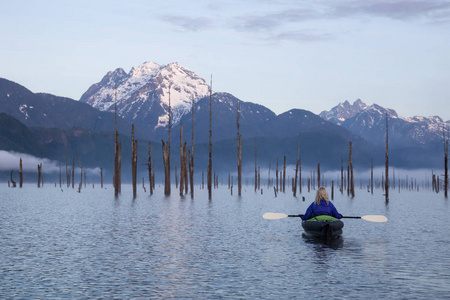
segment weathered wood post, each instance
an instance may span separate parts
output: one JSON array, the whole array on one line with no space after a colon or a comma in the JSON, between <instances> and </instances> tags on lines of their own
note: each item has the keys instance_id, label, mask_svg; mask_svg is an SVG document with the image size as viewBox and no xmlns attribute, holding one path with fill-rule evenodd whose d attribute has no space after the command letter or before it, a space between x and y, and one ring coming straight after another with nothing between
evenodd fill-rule
<instances>
[{"instance_id":1,"label":"weathered wood post","mask_svg":"<svg viewBox=\"0 0 450 300\"><path fill-rule=\"evenodd\" d=\"M297 157L296 164L295 175L294 180L292 185L293 191L293 196L296 197L297 189L298 170L299 166L299 160L300 142L300 133L299 135L298 142L298 146Z\"/></svg>"},{"instance_id":2,"label":"weathered wood post","mask_svg":"<svg viewBox=\"0 0 450 300\"><path fill-rule=\"evenodd\" d=\"M13 179L13 170L11 170L10 176L10 180L12 184L12 187L15 188L16 188L16 183Z\"/></svg>"},{"instance_id":3,"label":"weathered wood post","mask_svg":"<svg viewBox=\"0 0 450 300\"><path fill-rule=\"evenodd\" d=\"M184 124L180 123L180 187L179 192L180 196L183 196L184 184L184 165L185 167L184 160L184 155L182 138L183 136L183 125Z\"/></svg>"},{"instance_id":4,"label":"weathered wood post","mask_svg":"<svg viewBox=\"0 0 450 300\"><path fill-rule=\"evenodd\" d=\"M302 169L301 156L299 159L299 191L301 195L302 192Z\"/></svg>"},{"instance_id":5,"label":"weathered wood post","mask_svg":"<svg viewBox=\"0 0 450 300\"><path fill-rule=\"evenodd\" d=\"M388 148L388 115L386 112L386 138L385 157L385 202L388 203L389 201L389 171L388 173L389 167Z\"/></svg>"},{"instance_id":6,"label":"weathered wood post","mask_svg":"<svg viewBox=\"0 0 450 300\"><path fill-rule=\"evenodd\" d=\"M164 165L165 177L165 186L164 195L168 196L169 195L171 194L171 189L170 168L170 144L171 122L171 101L170 86L169 88L169 103L168 116L169 118L168 123L169 121L168 130L168 139L167 144L162 140L163 161Z\"/></svg>"},{"instance_id":7,"label":"weathered wood post","mask_svg":"<svg viewBox=\"0 0 450 300\"><path fill-rule=\"evenodd\" d=\"M321 187L321 183L320 170L320 163L318 163L317 170L318 185L317 185L319 189Z\"/></svg>"},{"instance_id":8,"label":"weathered wood post","mask_svg":"<svg viewBox=\"0 0 450 300\"><path fill-rule=\"evenodd\" d=\"M121 160L120 162L121 150L120 145L118 141L117 119L117 87L115 84L115 149L114 164L114 168L113 181L115 197L119 197L118 196L120 192L120 166Z\"/></svg>"},{"instance_id":9,"label":"weathered wood post","mask_svg":"<svg viewBox=\"0 0 450 300\"><path fill-rule=\"evenodd\" d=\"M255 170L254 168L255 176L255 193L257 190L257 139L255 134Z\"/></svg>"},{"instance_id":10,"label":"weathered wood post","mask_svg":"<svg viewBox=\"0 0 450 300\"><path fill-rule=\"evenodd\" d=\"M286 156L284 156L283 170L283 174L282 185L283 192L285 192L285 188L286 172Z\"/></svg>"},{"instance_id":11,"label":"weathered wood post","mask_svg":"<svg viewBox=\"0 0 450 300\"><path fill-rule=\"evenodd\" d=\"M152 172L151 155L151 143L149 140L148 149L148 173L149 179L150 191L150 195L154 194L153 193Z\"/></svg>"},{"instance_id":12,"label":"weathered wood post","mask_svg":"<svg viewBox=\"0 0 450 300\"><path fill-rule=\"evenodd\" d=\"M349 160L350 174L350 189L351 197L353 198L355 197L354 180L353 168L352 157L352 143L350 140L349 145L349 150L350 156Z\"/></svg>"},{"instance_id":13,"label":"weathered wood post","mask_svg":"<svg viewBox=\"0 0 450 300\"><path fill-rule=\"evenodd\" d=\"M334 181L332 181L331 194L331 198L333 201L334 197Z\"/></svg>"},{"instance_id":14,"label":"weathered wood post","mask_svg":"<svg viewBox=\"0 0 450 300\"><path fill-rule=\"evenodd\" d=\"M209 109L210 107L209 118L209 156L207 180L208 190L208 199L211 200L212 198L212 75L211 75L210 96L210 104Z\"/></svg>"},{"instance_id":15,"label":"weathered wood post","mask_svg":"<svg viewBox=\"0 0 450 300\"><path fill-rule=\"evenodd\" d=\"M341 155L341 174L340 187L340 191L342 195L343 193L344 185L344 181L343 166L343 158Z\"/></svg>"},{"instance_id":16,"label":"weathered wood post","mask_svg":"<svg viewBox=\"0 0 450 300\"><path fill-rule=\"evenodd\" d=\"M192 127L191 146L191 150L189 154L189 165L190 181L191 199L195 198L194 197L194 99L192 96L192 109L191 107L192 113Z\"/></svg>"},{"instance_id":17,"label":"weathered wood post","mask_svg":"<svg viewBox=\"0 0 450 300\"><path fill-rule=\"evenodd\" d=\"M132 124L131 144L132 154L131 160L132 166L132 182L133 194L133 198L136 198L137 194L137 148L138 142L134 138L134 124Z\"/></svg>"},{"instance_id":18,"label":"weathered wood post","mask_svg":"<svg viewBox=\"0 0 450 300\"><path fill-rule=\"evenodd\" d=\"M371 159L371 175L370 186L371 194L373 194L373 159Z\"/></svg>"},{"instance_id":19,"label":"weathered wood post","mask_svg":"<svg viewBox=\"0 0 450 300\"><path fill-rule=\"evenodd\" d=\"M184 174L184 178L185 194L187 194L189 190L189 186L188 169L188 159L187 148L187 144L188 143L184 142L183 151L183 161L184 165L183 166Z\"/></svg>"},{"instance_id":20,"label":"weathered wood post","mask_svg":"<svg viewBox=\"0 0 450 300\"><path fill-rule=\"evenodd\" d=\"M75 153L73 156L72 174L72 188L74 188L74 184L75 178L74 180L75 176Z\"/></svg>"},{"instance_id":21,"label":"weathered wood post","mask_svg":"<svg viewBox=\"0 0 450 300\"><path fill-rule=\"evenodd\" d=\"M448 157L449 137L449 132L447 129L447 136L445 130L445 125L443 125L443 132L444 152L444 195L446 199L448 196L448 181L449 183L448 174Z\"/></svg>"},{"instance_id":22,"label":"weathered wood post","mask_svg":"<svg viewBox=\"0 0 450 300\"><path fill-rule=\"evenodd\" d=\"M238 196L241 196L242 184L242 137L240 134L239 130L240 126L239 122L240 114L240 102L238 99L237 112L237 129L238 155L237 160L238 160L237 164L238 170Z\"/></svg>"},{"instance_id":23,"label":"weathered wood post","mask_svg":"<svg viewBox=\"0 0 450 300\"><path fill-rule=\"evenodd\" d=\"M38 165L38 185L37 185L39 189L41 187L42 173L41 175L42 169L42 163L41 163L39 164Z\"/></svg>"},{"instance_id":24,"label":"weathered wood post","mask_svg":"<svg viewBox=\"0 0 450 300\"><path fill-rule=\"evenodd\" d=\"M23 173L22 158L20 158L19 169L19 187L22 188L23 186Z\"/></svg>"},{"instance_id":25,"label":"weathered wood post","mask_svg":"<svg viewBox=\"0 0 450 300\"><path fill-rule=\"evenodd\" d=\"M276 172L276 191L278 191L279 187L279 176L278 178L279 170L278 171L279 164L278 157L277 155L277 159Z\"/></svg>"},{"instance_id":26,"label":"weathered wood post","mask_svg":"<svg viewBox=\"0 0 450 300\"><path fill-rule=\"evenodd\" d=\"M178 189L178 177L177 166L175 166L175 172L174 177L176 185L176 189Z\"/></svg>"},{"instance_id":27,"label":"weathered wood post","mask_svg":"<svg viewBox=\"0 0 450 300\"><path fill-rule=\"evenodd\" d=\"M101 188L103 188L103 168L100 168L101 174Z\"/></svg>"}]
</instances>

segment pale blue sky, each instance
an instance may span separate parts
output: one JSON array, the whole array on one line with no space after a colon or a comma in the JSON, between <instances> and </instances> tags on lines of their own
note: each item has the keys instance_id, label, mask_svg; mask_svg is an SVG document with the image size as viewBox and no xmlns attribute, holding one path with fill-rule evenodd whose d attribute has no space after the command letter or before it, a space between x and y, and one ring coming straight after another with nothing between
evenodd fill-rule
<instances>
[{"instance_id":1,"label":"pale blue sky","mask_svg":"<svg viewBox=\"0 0 450 300\"><path fill-rule=\"evenodd\" d=\"M293 108L307 109L317 114L347 100L351 102L359 98L368 104L374 103L394 109L403 117L440 115L444 120L450 120L450 1L436 0L410 1L338 0L304 1L293 0L189 1L170 0L158 1L100 1L20 0L16 1L0 0L0 76L23 85L34 92L44 92L77 99L94 83L99 82L108 71L121 67L128 73L132 67L151 60L163 65L176 61L208 80L213 73L213 90L231 93L242 100L258 103L266 106L278 114Z\"/></svg>"}]
</instances>

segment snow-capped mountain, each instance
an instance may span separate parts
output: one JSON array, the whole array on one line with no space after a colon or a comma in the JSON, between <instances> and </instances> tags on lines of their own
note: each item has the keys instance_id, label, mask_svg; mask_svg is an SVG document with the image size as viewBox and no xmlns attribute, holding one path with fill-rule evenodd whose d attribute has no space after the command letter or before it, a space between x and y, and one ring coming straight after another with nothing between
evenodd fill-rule
<instances>
[{"instance_id":1,"label":"snow-capped mountain","mask_svg":"<svg viewBox=\"0 0 450 300\"><path fill-rule=\"evenodd\" d=\"M347 129L351 132L355 134L363 137L375 144L379 144L384 143L386 130L386 116L388 116L389 135L390 145L395 147L422 146L428 146L442 141L442 134L443 126L448 126L448 122L444 122L439 116L426 117L416 116L407 118L399 116L395 110L387 108L375 104L368 106L359 99L351 105L347 101L336 106L329 111L325 111L320 114L321 117L329 121L337 124Z\"/></svg>"},{"instance_id":2,"label":"snow-capped mountain","mask_svg":"<svg viewBox=\"0 0 450 300\"><path fill-rule=\"evenodd\" d=\"M108 72L99 83L94 84L81 96L80 101L85 102L102 111L115 112L115 101L117 101L117 111L118 115L138 125L154 130L167 125L168 121L169 93L173 125L177 124L183 115L189 112L193 98L195 101L209 93L209 87L205 80L190 70L181 66L176 62L164 65L160 65L153 62L147 62L132 68L128 74L121 68Z\"/></svg>"},{"instance_id":3,"label":"snow-capped mountain","mask_svg":"<svg viewBox=\"0 0 450 300\"><path fill-rule=\"evenodd\" d=\"M318 115L324 119L339 125L344 121L354 116L361 111L367 108L367 105L358 98L352 105L347 101L340 103L329 111L323 111Z\"/></svg>"}]
</instances>

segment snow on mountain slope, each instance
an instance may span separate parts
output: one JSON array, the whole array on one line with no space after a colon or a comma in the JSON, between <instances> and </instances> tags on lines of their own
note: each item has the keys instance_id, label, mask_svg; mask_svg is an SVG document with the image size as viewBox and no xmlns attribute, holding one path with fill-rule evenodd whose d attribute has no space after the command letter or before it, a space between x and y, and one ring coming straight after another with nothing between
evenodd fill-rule
<instances>
[{"instance_id":1,"label":"snow on mountain slope","mask_svg":"<svg viewBox=\"0 0 450 300\"><path fill-rule=\"evenodd\" d=\"M118 115L133 121L137 119L148 122L148 125L154 128L167 125L168 121L169 93L172 112L172 121L175 125L190 108L192 99L195 101L209 93L209 87L204 79L200 77L192 71L183 67L176 62L165 65L160 65L153 62L147 62L137 67L133 67L128 74L120 68L112 72L108 72L100 82L91 86L81 97L80 101L85 102L100 110L114 112L116 99L117 103L117 109Z\"/></svg>"},{"instance_id":2,"label":"snow on mountain slope","mask_svg":"<svg viewBox=\"0 0 450 300\"><path fill-rule=\"evenodd\" d=\"M347 101L340 103L329 111L323 111L318 115L324 119L339 125L347 119L352 117L361 111L367 108L367 105L358 98L352 105Z\"/></svg>"},{"instance_id":3,"label":"snow on mountain slope","mask_svg":"<svg viewBox=\"0 0 450 300\"><path fill-rule=\"evenodd\" d=\"M383 107L376 104L368 106L359 99L351 105L347 102L341 103L329 111L325 111L320 114L321 117L329 121L337 124L349 130L353 133L379 143L384 141L386 121L386 116L388 116L390 138L393 144L402 145L425 145L429 143L438 143L442 137L443 126L448 126L448 122L446 123L438 116L427 117L417 116L407 118L399 116L395 110Z\"/></svg>"}]
</instances>

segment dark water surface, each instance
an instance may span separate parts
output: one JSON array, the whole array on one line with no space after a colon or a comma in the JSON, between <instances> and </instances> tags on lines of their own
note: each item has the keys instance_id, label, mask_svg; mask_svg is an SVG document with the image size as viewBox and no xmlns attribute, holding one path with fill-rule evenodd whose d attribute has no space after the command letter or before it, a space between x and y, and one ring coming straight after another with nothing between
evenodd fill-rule
<instances>
[{"instance_id":1,"label":"dark water surface","mask_svg":"<svg viewBox=\"0 0 450 300\"><path fill-rule=\"evenodd\" d=\"M207 201L207 191L197 189L195 199L181 198L174 188L172 197L163 197L163 186L151 197L140 188L137 199L132 200L130 186L124 186L121 198L115 199L112 188L86 188L79 193L71 189L61 189L48 186L40 189L30 185L22 189L10 189L2 185L0 189L0 299L57 298L179 298L212 299L223 298L240 299L335 298L406 299L445 298L450 296L450 235L449 200L431 192L391 192L390 205L385 205L381 190L372 195L363 190L357 190L355 200L338 194L333 202L341 214L348 215L382 214L389 218L388 223L373 223L361 220L345 219L343 238L330 245L304 237L299 218L266 221L261 217L264 212L303 213L314 197L314 193L302 193L308 199L304 202L287 194L280 194L274 199L273 191L265 190L263 195L253 192L252 187L243 187L243 197L231 196L226 186L213 191L213 201Z\"/></svg>"}]
</instances>

